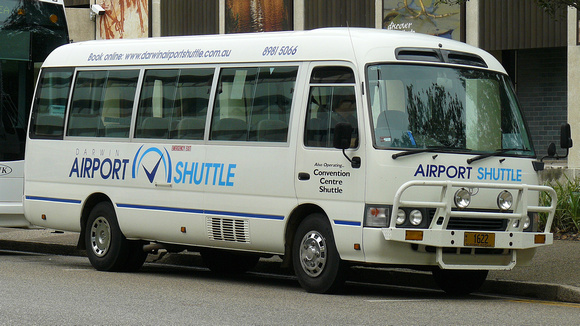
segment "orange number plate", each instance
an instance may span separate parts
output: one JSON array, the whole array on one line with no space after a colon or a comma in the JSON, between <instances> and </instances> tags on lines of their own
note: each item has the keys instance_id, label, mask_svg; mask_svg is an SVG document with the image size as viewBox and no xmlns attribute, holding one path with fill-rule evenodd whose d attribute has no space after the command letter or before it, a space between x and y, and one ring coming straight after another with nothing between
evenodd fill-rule
<instances>
[{"instance_id":1,"label":"orange number plate","mask_svg":"<svg viewBox=\"0 0 580 326\"><path fill-rule=\"evenodd\" d=\"M488 247L495 247L495 233L467 232L464 232L464 246Z\"/></svg>"}]
</instances>

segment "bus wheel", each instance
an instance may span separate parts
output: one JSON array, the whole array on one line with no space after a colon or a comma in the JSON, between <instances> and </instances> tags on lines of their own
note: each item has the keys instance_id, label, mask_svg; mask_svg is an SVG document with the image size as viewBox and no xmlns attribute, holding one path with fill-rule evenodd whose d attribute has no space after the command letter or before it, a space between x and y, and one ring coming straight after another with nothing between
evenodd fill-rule
<instances>
[{"instance_id":1,"label":"bus wheel","mask_svg":"<svg viewBox=\"0 0 580 326\"><path fill-rule=\"evenodd\" d=\"M231 274L239 274L244 273L254 268L259 261L260 256L249 254L228 252L219 250L205 249L200 252L204 264L214 273Z\"/></svg>"},{"instance_id":2,"label":"bus wheel","mask_svg":"<svg viewBox=\"0 0 580 326\"><path fill-rule=\"evenodd\" d=\"M87 255L93 267L98 270L103 271L134 271L139 269L143 264L148 254L142 250L144 244L139 241L131 241L127 240L120 230L114 209L111 203L107 202L103 202L96 205L92 210L88 218L86 226L85 240Z\"/></svg>"},{"instance_id":3,"label":"bus wheel","mask_svg":"<svg viewBox=\"0 0 580 326\"><path fill-rule=\"evenodd\" d=\"M321 214L312 214L302 221L296 232L292 248L292 255L294 270L300 284L306 291L314 293L333 293L339 290L344 283L346 275L346 267L344 262L340 258L335 243L331 227L326 217Z\"/></svg>"},{"instance_id":4,"label":"bus wheel","mask_svg":"<svg viewBox=\"0 0 580 326\"><path fill-rule=\"evenodd\" d=\"M482 286L488 274L488 270L446 270L438 268L433 270L433 277L440 288L450 295L466 295L476 291Z\"/></svg>"}]
</instances>

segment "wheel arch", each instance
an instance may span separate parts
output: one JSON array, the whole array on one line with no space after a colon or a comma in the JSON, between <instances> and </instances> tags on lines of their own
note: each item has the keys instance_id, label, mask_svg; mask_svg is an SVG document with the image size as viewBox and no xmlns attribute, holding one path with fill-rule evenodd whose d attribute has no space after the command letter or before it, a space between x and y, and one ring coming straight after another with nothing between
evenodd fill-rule
<instances>
[{"instance_id":1,"label":"wheel arch","mask_svg":"<svg viewBox=\"0 0 580 326\"><path fill-rule=\"evenodd\" d=\"M328 216L324 210L320 206L310 203L306 203L308 204L303 204L295 208L290 215L287 222L286 227L284 238L284 256L282 266L285 268L291 268L292 262L292 246L297 229L301 222L308 216L314 213L318 213L322 214L328 218Z\"/></svg>"},{"instance_id":2,"label":"wheel arch","mask_svg":"<svg viewBox=\"0 0 580 326\"><path fill-rule=\"evenodd\" d=\"M94 207L98 204L102 202L108 202L112 204L111 199L106 195L102 193L92 193L86 200L81 211L80 222L81 229L77 245L77 249L86 250L85 239L86 233L85 228L86 230L86 225L89 215Z\"/></svg>"}]
</instances>

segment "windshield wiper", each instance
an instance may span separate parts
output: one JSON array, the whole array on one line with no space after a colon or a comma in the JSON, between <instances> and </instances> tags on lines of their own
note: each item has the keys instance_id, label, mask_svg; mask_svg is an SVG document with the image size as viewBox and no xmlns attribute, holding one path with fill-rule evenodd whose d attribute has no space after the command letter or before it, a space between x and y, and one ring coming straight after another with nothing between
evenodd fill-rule
<instances>
[{"instance_id":1,"label":"windshield wiper","mask_svg":"<svg viewBox=\"0 0 580 326\"><path fill-rule=\"evenodd\" d=\"M498 156L503 154L509 151L528 151L528 149L523 148L507 148L505 149L499 149L494 152L479 155L469 159L467 159L467 163L470 164L476 161L486 158L494 156Z\"/></svg>"},{"instance_id":2,"label":"windshield wiper","mask_svg":"<svg viewBox=\"0 0 580 326\"><path fill-rule=\"evenodd\" d=\"M393 154L391 158L396 159L399 157L416 154L421 153L429 152L440 153L444 152L444 150L452 150L452 148L448 148L443 146L430 146L426 148L421 148L413 149Z\"/></svg>"}]
</instances>

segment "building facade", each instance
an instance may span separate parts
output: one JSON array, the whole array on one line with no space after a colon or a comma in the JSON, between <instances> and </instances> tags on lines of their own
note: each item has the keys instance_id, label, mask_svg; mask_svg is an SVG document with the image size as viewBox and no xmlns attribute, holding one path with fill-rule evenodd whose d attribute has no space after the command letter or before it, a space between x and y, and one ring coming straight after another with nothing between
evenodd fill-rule
<instances>
[{"instance_id":1,"label":"building facade","mask_svg":"<svg viewBox=\"0 0 580 326\"><path fill-rule=\"evenodd\" d=\"M424 33L455 39L488 50L501 61L513 81L539 157L546 155L548 145L553 142L558 144L560 126L568 121L571 125L574 142L580 145L580 95L575 90L580 84L580 69L576 63L580 58L580 36L577 10L563 10L550 16L538 7L533 0L470 0L464 5L437 5L435 0L183 0L66 0L72 40L148 37L290 30L304 30L332 26L344 26L393 29ZM580 151L573 148L567 163L573 169L580 169ZM96 3L106 9L103 15L90 15L91 6ZM558 148L558 154L563 155L563 150Z\"/></svg>"}]
</instances>

